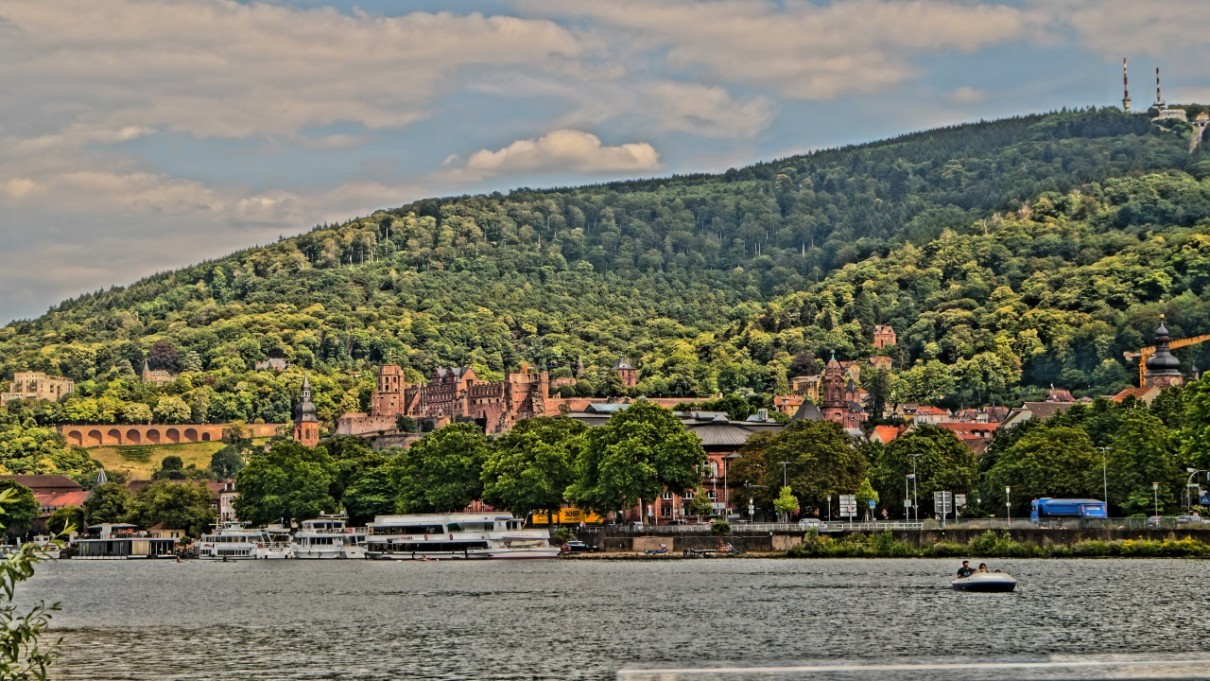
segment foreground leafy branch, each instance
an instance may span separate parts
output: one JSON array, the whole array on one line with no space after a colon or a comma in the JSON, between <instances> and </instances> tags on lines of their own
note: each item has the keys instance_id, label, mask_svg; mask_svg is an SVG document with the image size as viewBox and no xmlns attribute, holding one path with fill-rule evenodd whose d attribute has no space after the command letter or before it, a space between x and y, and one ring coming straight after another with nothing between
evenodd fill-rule
<instances>
[{"instance_id":1,"label":"foreground leafy branch","mask_svg":"<svg viewBox=\"0 0 1210 681\"><path fill-rule=\"evenodd\" d=\"M0 562L0 591L3 595L3 603L0 607L0 679L15 681L45 680L48 667L57 656L58 639L48 645L43 645L40 640L51 622L52 613L60 610L60 603L47 604L40 602L25 612L20 612L14 604L17 585L31 578L36 564L45 558L45 549L33 543L26 543ZM5 513L4 507L14 503L15 489L0 490L0 514ZM64 536L71 531L70 527L64 529Z\"/></svg>"}]
</instances>

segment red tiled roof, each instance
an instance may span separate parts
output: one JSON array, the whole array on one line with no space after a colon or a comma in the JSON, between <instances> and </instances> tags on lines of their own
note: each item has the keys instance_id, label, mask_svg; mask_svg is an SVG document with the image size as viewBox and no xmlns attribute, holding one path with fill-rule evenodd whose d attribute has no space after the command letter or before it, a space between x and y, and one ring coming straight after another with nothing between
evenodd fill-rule
<instances>
[{"instance_id":1,"label":"red tiled roof","mask_svg":"<svg viewBox=\"0 0 1210 681\"><path fill-rule=\"evenodd\" d=\"M874 431L875 436L884 444L888 444L892 441L897 438L902 431L901 427L889 425L881 425L879 426L875 426Z\"/></svg>"},{"instance_id":2,"label":"red tiled roof","mask_svg":"<svg viewBox=\"0 0 1210 681\"><path fill-rule=\"evenodd\" d=\"M82 490L58 493L35 493L35 499L41 508L59 508L67 506L82 506L87 499L89 492Z\"/></svg>"},{"instance_id":3,"label":"red tiled roof","mask_svg":"<svg viewBox=\"0 0 1210 681\"><path fill-rule=\"evenodd\" d=\"M63 475L0 475L0 480L11 480L31 489L36 493L63 492L83 490L83 487L79 483Z\"/></svg>"}]
</instances>

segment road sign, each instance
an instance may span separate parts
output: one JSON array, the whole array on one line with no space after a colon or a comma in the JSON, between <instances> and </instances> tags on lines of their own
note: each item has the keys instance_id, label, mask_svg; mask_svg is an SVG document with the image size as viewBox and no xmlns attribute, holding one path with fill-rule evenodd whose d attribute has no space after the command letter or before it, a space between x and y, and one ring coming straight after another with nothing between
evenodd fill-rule
<instances>
[{"instance_id":1,"label":"road sign","mask_svg":"<svg viewBox=\"0 0 1210 681\"><path fill-rule=\"evenodd\" d=\"M855 495L839 495L840 515L844 517L855 517L857 514L857 504Z\"/></svg>"},{"instance_id":2,"label":"road sign","mask_svg":"<svg viewBox=\"0 0 1210 681\"><path fill-rule=\"evenodd\" d=\"M954 502L957 507L962 508L967 506L967 500L965 494L954 494Z\"/></svg>"},{"instance_id":3,"label":"road sign","mask_svg":"<svg viewBox=\"0 0 1210 681\"><path fill-rule=\"evenodd\" d=\"M944 516L953 511L953 496L951 492L947 491L934 491L934 502L936 512Z\"/></svg>"},{"instance_id":4,"label":"road sign","mask_svg":"<svg viewBox=\"0 0 1210 681\"><path fill-rule=\"evenodd\" d=\"M872 499L868 501L868 507L873 510L876 506L876 502Z\"/></svg>"}]
</instances>

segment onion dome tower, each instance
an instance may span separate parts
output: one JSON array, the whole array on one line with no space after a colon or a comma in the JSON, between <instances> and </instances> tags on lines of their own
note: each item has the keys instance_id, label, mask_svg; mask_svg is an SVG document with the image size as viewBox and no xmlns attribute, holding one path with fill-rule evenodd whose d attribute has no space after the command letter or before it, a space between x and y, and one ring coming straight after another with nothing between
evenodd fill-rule
<instances>
[{"instance_id":1,"label":"onion dome tower","mask_svg":"<svg viewBox=\"0 0 1210 681\"><path fill-rule=\"evenodd\" d=\"M293 434L293 440L311 449L319 444L319 425L316 415L315 407L311 400L311 389L308 378L304 376L300 401L295 411Z\"/></svg>"},{"instance_id":2,"label":"onion dome tower","mask_svg":"<svg viewBox=\"0 0 1210 681\"><path fill-rule=\"evenodd\" d=\"M1146 362L1147 387L1164 388L1183 384L1183 376L1180 369L1180 361L1171 353L1169 345L1170 341L1169 332L1162 319L1156 331L1156 351Z\"/></svg>"}]
</instances>

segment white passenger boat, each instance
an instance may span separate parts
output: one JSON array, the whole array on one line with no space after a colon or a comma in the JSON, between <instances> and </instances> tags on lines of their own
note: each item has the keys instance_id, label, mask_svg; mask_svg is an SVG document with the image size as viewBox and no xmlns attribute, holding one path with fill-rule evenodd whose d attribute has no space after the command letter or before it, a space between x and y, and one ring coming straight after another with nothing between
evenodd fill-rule
<instances>
[{"instance_id":1,"label":"white passenger boat","mask_svg":"<svg viewBox=\"0 0 1210 681\"><path fill-rule=\"evenodd\" d=\"M219 524L213 533L203 534L198 543L197 554L199 559L216 560L285 559L292 557L288 533L283 530L268 530L261 528L249 528L239 522L225 522Z\"/></svg>"},{"instance_id":2,"label":"white passenger boat","mask_svg":"<svg viewBox=\"0 0 1210 681\"><path fill-rule=\"evenodd\" d=\"M366 533L364 529L348 527L346 519L342 516L322 516L318 518L303 521L291 542L293 557L301 559L362 559L366 557L365 544Z\"/></svg>"},{"instance_id":3,"label":"white passenger boat","mask_svg":"<svg viewBox=\"0 0 1210 681\"><path fill-rule=\"evenodd\" d=\"M367 557L375 559L416 560L449 559L493 559L556 558L559 554L559 547L551 544L548 531L544 529L524 529L522 520L507 513L407 515L378 516L367 528L366 549Z\"/></svg>"},{"instance_id":4,"label":"white passenger boat","mask_svg":"<svg viewBox=\"0 0 1210 681\"><path fill-rule=\"evenodd\" d=\"M978 592L1012 592L1018 583L1012 576L1002 572L977 572L968 577L955 579L951 582L952 588L959 591Z\"/></svg>"}]
</instances>

